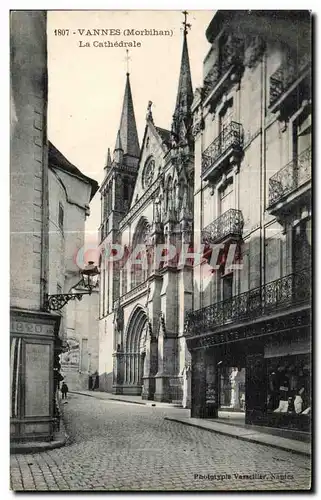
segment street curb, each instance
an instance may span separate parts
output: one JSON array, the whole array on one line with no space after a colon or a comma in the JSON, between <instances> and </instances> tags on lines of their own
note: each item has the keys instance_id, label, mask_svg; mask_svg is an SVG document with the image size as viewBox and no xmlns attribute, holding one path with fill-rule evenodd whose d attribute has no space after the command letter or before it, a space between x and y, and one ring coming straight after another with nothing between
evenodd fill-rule
<instances>
[{"instance_id":1,"label":"street curb","mask_svg":"<svg viewBox=\"0 0 321 500\"><path fill-rule=\"evenodd\" d=\"M92 397L97 399L104 400L109 401L107 400L120 401L126 403L144 405L148 405L148 403L142 402L133 401L129 401L121 399L109 397L107 398L97 396L98 393L96 391L95 395L83 393L84 392L73 391L69 391L69 393L74 394L78 394L83 396Z\"/></svg>"},{"instance_id":2,"label":"street curb","mask_svg":"<svg viewBox=\"0 0 321 500\"><path fill-rule=\"evenodd\" d=\"M108 398L108 400L124 402L125 403L135 404L147 406L149 405L149 403L134 401L129 401L121 399L115 398Z\"/></svg>"},{"instance_id":3,"label":"street curb","mask_svg":"<svg viewBox=\"0 0 321 500\"><path fill-rule=\"evenodd\" d=\"M164 403L151 400L141 401L131 401L120 398L114 397L108 397L106 398L97 396L98 393L99 395L99 391L96 392L95 395L85 393L77 391L69 391L69 393L74 394L78 394L84 396L92 397L97 399L111 401L116 401L124 403L134 404L148 406L152 406L154 407L164 405L163 407L178 408L183 408L179 405L177 405L169 403Z\"/></svg>"},{"instance_id":4,"label":"street curb","mask_svg":"<svg viewBox=\"0 0 321 500\"><path fill-rule=\"evenodd\" d=\"M277 444L265 442L259 439L253 438L248 436L244 436L232 434L227 431L223 430L213 429L206 427L204 427L196 423L187 421L183 421L177 418L168 417L164 417L164 420L170 421L194 427L205 430L210 432L228 436L232 438L238 439L244 441L250 442L279 449L293 453L311 457L311 451L307 452L303 450L294 449L289 446L285 446L281 444Z\"/></svg>"}]
</instances>

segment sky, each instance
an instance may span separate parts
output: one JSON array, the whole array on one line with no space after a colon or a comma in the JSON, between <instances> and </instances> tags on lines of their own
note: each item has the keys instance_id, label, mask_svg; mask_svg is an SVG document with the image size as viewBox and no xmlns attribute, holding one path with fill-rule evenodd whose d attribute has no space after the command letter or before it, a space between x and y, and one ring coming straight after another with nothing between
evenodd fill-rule
<instances>
[{"instance_id":1,"label":"sky","mask_svg":"<svg viewBox=\"0 0 321 500\"><path fill-rule=\"evenodd\" d=\"M71 163L75 165L85 174L102 183L108 146L113 151L119 126L127 70L126 49L118 47L102 48L93 46L93 41L132 41L141 42L141 47L129 48L129 71L139 140L141 144L145 126L145 119L148 101L154 102L152 108L155 125L170 129L175 104L183 40L182 24L184 17L181 11L144 11L107 10L103 11L48 11L48 61L49 83L48 138ZM188 44L192 77L193 89L202 85L203 60L211 47L204 35L215 11L202 11L189 11L188 22L192 25L188 35ZM86 240L95 240L100 221L100 196L98 192L91 203L91 214L86 223ZM148 36L144 35L124 36L122 31L128 29L143 30L145 29L172 30L172 36ZM85 36L80 34L78 30L92 30L95 29L121 29L121 36ZM79 41L92 43L90 47L79 47ZM55 30L66 30L64 35Z\"/></svg>"}]
</instances>

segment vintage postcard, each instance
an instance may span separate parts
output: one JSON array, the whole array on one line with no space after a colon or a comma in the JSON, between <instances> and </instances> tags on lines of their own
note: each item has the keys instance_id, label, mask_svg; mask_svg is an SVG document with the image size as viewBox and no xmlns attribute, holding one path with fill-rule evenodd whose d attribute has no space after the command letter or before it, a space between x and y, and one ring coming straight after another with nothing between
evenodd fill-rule
<instances>
[{"instance_id":1,"label":"vintage postcard","mask_svg":"<svg viewBox=\"0 0 321 500\"><path fill-rule=\"evenodd\" d=\"M311 249L312 81L312 13L307 10L96 10L10 11L10 164L11 198L10 214L11 262L10 335L10 488L15 491L288 491L312 489L311 443L312 415Z\"/></svg>"}]
</instances>

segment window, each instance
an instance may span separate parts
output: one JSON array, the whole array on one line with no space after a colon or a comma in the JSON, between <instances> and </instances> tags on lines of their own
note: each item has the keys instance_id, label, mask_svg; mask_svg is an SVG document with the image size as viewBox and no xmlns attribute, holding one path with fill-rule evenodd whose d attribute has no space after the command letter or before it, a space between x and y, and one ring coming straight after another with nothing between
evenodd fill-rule
<instances>
[{"instance_id":1,"label":"window","mask_svg":"<svg viewBox=\"0 0 321 500\"><path fill-rule=\"evenodd\" d=\"M173 200L173 182L171 176L168 181L167 187L166 200L166 208L167 212L172 206Z\"/></svg>"},{"instance_id":2,"label":"window","mask_svg":"<svg viewBox=\"0 0 321 500\"><path fill-rule=\"evenodd\" d=\"M109 215L112 210L112 200L113 192L112 183L110 182L108 186L107 191L106 197L107 197L106 201L107 211L107 216L109 216Z\"/></svg>"},{"instance_id":3,"label":"window","mask_svg":"<svg viewBox=\"0 0 321 500\"><path fill-rule=\"evenodd\" d=\"M219 130L220 136L219 134L220 141L219 145L221 154L233 143L234 137L233 132L231 127L231 123L233 120L233 99L230 99L226 104L221 112L219 116Z\"/></svg>"},{"instance_id":4,"label":"window","mask_svg":"<svg viewBox=\"0 0 321 500\"><path fill-rule=\"evenodd\" d=\"M104 198L102 194L100 199L101 203L101 223L103 223L105 219L104 216Z\"/></svg>"},{"instance_id":5,"label":"window","mask_svg":"<svg viewBox=\"0 0 321 500\"><path fill-rule=\"evenodd\" d=\"M309 354L299 354L276 357L275 353L283 347L279 345L274 347L274 352L272 351L273 345L269 350L269 357L267 361L267 410L274 413L278 419L280 424L289 427L289 422L288 417L293 418L297 415L303 415L303 419L308 419L311 411L311 390L310 386L311 376L311 363ZM304 425L298 418L296 424L299 428Z\"/></svg>"},{"instance_id":6,"label":"window","mask_svg":"<svg viewBox=\"0 0 321 500\"><path fill-rule=\"evenodd\" d=\"M309 219L307 220L302 220L299 225L295 226L292 230L292 263L293 273L297 273L306 268L310 268L312 259L311 240L311 220Z\"/></svg>"},{"instance_id":7,"label":"window","mask_svg":"<svg viewBox=\"0 0 321 500\"><path fill-rule=\"evenodd\" d=\"M265 283L271 282L278 279L283 275L282 270L282 250L281 233L279 233L270 238L266 239L265 244Z\"/></svg>"},{"instance_id":8,"label":"window","mask_svg":"<svg viewBox=\"0 0 321 500\"><path fill-rule=\"evenodd\" d=\"M132 243L133 252L131 253L131 257L128 262L130 269L131 278L130 287L133 288L137 286L146 280L148 276L148 257L147 253L149 242L149 236L150 226L146 218L142 217L138 224L133 238ZM124 269L127 269L127 265L126 265Z\"/></svg>"},{"instance_id":9,"label":"window","mask_svg":"<svg viewBox=\"0 0 321 500\"><path fill-rule=\"evenodd\" d=\"M220 206L220 215L221 215L234 206L233 184L233 180L231 179L230 181L221 188L219 192Z\"/></svg>"},{"instance_id":10,"label":"window","mask_svg":"<svg viewBox=\"0 0 321 500\"><path fill-rule=\"evenodd\" d=\"M219 38L218 43L218 58L220 75L221 77L223 73L225 68L227 57L227 46L226 48L227 38L226 33L225 33Z\"/></svg>"},{"instance_id":11,"label":"window","mask_svg":"<svg viewBox=\"0 0 321 500\"><path fill-rule=\"evenodd\" d=\"M59 205L58 223L60 228L63 232L64 220L64 211L63 206L60 202Z\"/></svg>"},{"instance_id":12,"label":"window","mask_svg":"<svg viewBox=\"0 0 321 500\"><path fill-rule=\"evenodd\" d=\"M122 285L122 295L126 294L127 292L127 265L124 263L123 267L121 271Z\"/></svg>"},{"instance_id":13,"label":"window","mask_svg":"<svg viewBox=\"0 0 321 500\"><path fill-rule=\"evenodd\" d=\"M298 119L293 128L293 156L294 158L298 156L303 152L311 147L312 138L311 135L311 115L301 114Z\"/></svg>"},{"instance_id":14,"label":"window","mask_svg":"<svg viewBox=\"0 0 321 500\"><path fill-rule=\"evenodd\" d=\"M106 191L104 191L103 198L103 220L107 220L106 219L108 215L108 197L109 195L108 190Z\"/></svg>"},{"instance_id":15,"label":"window","mask_svg":"<svg viewBox=\"0 0 321 500\"><path fill-rule=\"evenodd\" d=\"M151 184L153 180L154 176L155 168L155 162L154 160L151 156L147 161L144 168L143 175L143 188L148 188Z\"/></svg>"},{"instance_id":16,"label":"window","mask_svg":"<svg viewBox=\"0 0 321 500\"><path fill-rule=\"evenodd\" d=\"M124 178L123 183L123 197L125 202L128 202L129 198L129 183L127 178Z\"/></svg>"},{"instance_id":17,"label":"window","mask_svg":"<svg viewBox=\"0 0 321 500\"><path fill-rule=\"evenodd\" d=\"M224 110L220 115L220 130L223 131L229 124L233 119L233 107L232 105L233 101L231 100L230 104Z\"/></svg>"},{"instance_id":18,"label":"window","mask_svg":"<svg viewBox=\"0 0 321 500\"><path fill-rule=\"evenodd\" d=\"M233 275L232 273L222 277L222 300L226 300L232 297L233 295Z\"/></svg>"}]
</instances>

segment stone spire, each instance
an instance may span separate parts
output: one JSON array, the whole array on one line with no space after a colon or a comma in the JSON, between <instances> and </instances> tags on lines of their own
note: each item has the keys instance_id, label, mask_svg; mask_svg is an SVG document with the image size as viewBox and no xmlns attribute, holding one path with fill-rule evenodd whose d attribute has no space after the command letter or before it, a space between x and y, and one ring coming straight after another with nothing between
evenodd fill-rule
<instances>
[{"instance_id":1,"label":"stone spire","mask_svg":"<svg viewBox=\"0 0 321 500\"><path fill-rule=\"evenodd\" d=\"M121 118L120 125L117 137L117 140L115 150L118 148L119 150L119 142L124 155L126 155L134 157L139 158L140 153L138 137L131 90L129 75L128 71L126 74L126 82Z\"/></svg>"},{"instance_id":2,"label":"stone spire","mask_svg":"<svg viewBox=\"0 0 321 500\"><path fill-rule=\"evenodd\" d=\"M180 72L178 88L175 110L173 115L172 130L173 138L176 143L188 142L188 135L192 122L191 107L193 100L193 93L191 76L187 40L187 33L190 26L186 21L187 12L184 12L185 20L183 23L184 27L183 45Z\"/></svg>"}]
</instances>

